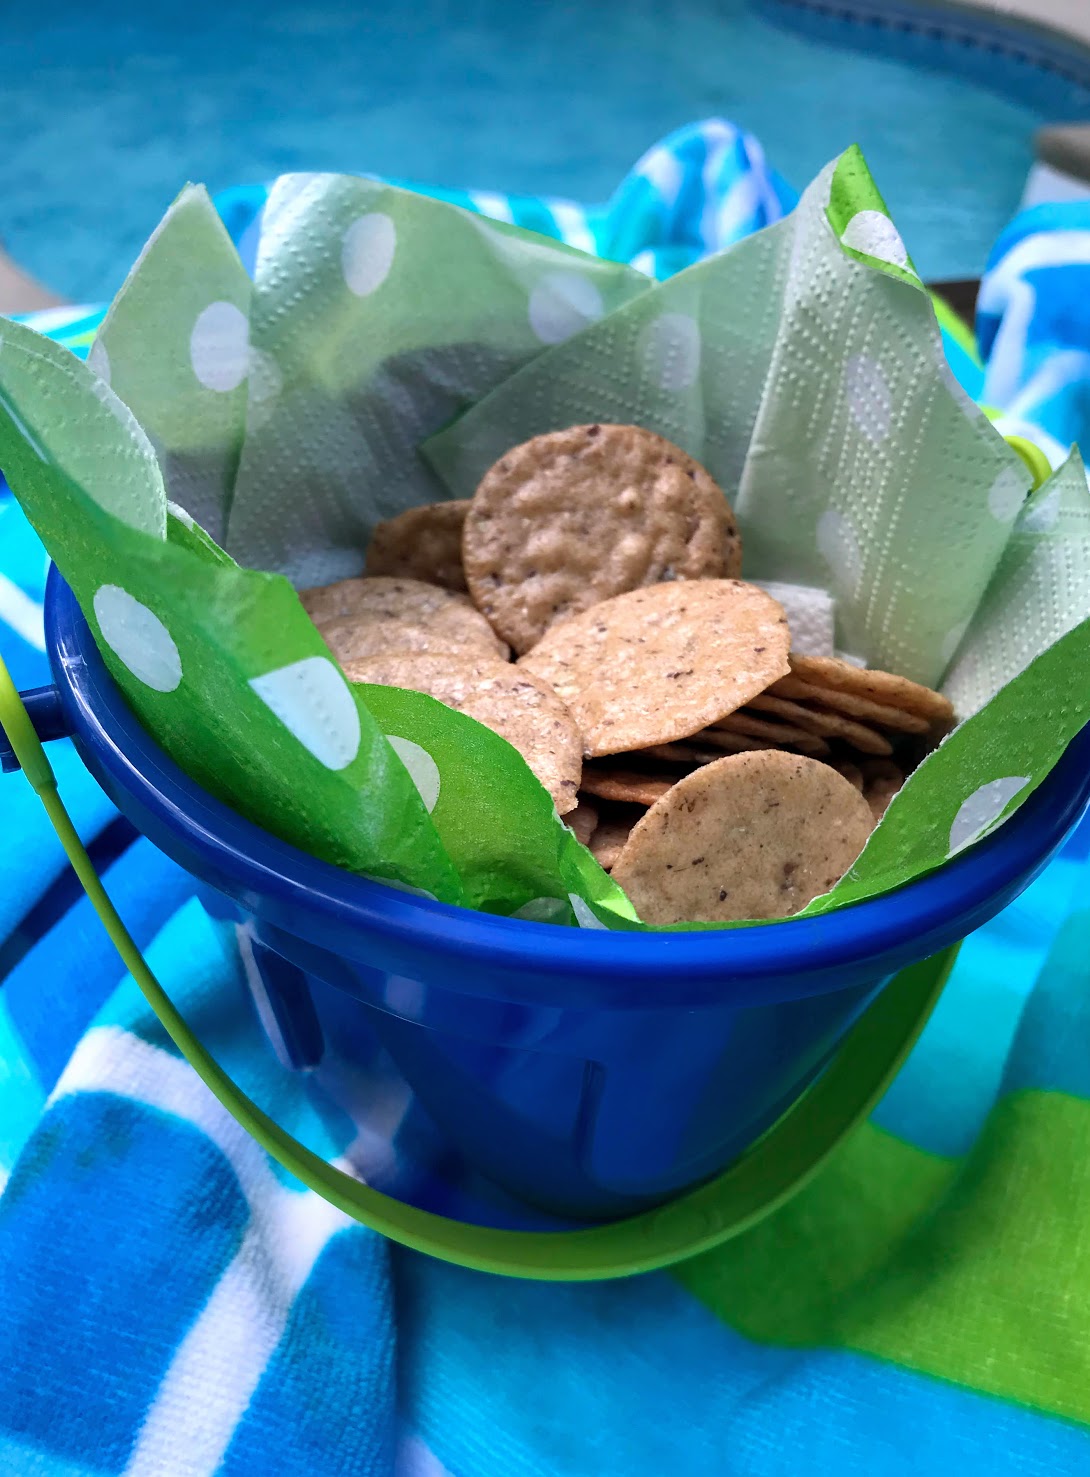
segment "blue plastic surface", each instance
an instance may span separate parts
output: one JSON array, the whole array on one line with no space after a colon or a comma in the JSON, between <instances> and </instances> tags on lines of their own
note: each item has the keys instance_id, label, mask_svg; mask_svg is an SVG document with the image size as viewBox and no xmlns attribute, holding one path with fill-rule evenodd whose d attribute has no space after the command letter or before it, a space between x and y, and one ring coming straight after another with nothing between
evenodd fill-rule
<instances>
[{"instance_id":1,"label":"blue plastic surface","mask_svg":"<svg viewBox=\"0 0 1090 1477\"><path fill-rule=\"evenodd\" d=\"M187 778L140 726L109 676L72 594L54 572L45 597L47 643L66 723L88 767L132 824L202 882L210 912L247 925L257 1005L282 1056L335 1082L340 1101L364 1124L364 1105L350 1096L361 1067L382 1047L453 1148L509 1192L559 1215L611 1219L664 1200L717 1172L774 1121L828 1060L846 1030L893 973L963 937L1001 909L1034 878L1090 802L1090 729L1084 730L1046 782L999 831L946 866L901 890L828 916L742 929L681 934L586 931L505 919L418 899L315 860L235 814Z\"/></svg>"},{"instance_id":2,"label":"blue plastic surface","mask_svg":"<svg viewBox=\"0 0 1090 1477\"><path fill-rule=\"evenodd\" d=\"M30 690L21 694L24 706L38 737L44 743L67 735L67 727L56 689L50 686ZM10 773L19 770L19 764L2 728L0 726L0 773Z\"/></svg>"}]
</instances>

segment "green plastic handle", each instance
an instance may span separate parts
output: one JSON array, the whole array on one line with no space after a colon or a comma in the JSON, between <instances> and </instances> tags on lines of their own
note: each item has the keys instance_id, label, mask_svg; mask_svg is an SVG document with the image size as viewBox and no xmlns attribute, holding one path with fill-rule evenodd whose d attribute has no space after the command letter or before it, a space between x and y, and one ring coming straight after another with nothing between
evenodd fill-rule
<instances>
[{"instance_id":1,"label":"green plastic handle","mask_svg":"<svg viewBox=\"0 0 1090 1477\"><path fill-rule=\"evenodd\" d=\"M348 1215L404 1246L470 1268L524 1278L571 1281L615 1278L654 1270L708 1249L745 1231L792 1196L814 1175L846 1135L870 1112L913 1046L946 981L957 952L957 945L902 971L883 990L851 1030L830 1065L762 1138L713 1180L662 1207L619 1221L570 1231L524 1232L477 1226L420 1210L375 1190L334 1167L283 1130L237 1086L199 1042L148 967L97 876L60 797L52 769L9 674L0 657L0 720L23 769L42 801L69 860L118 953L178 1050L224 1107L282 1167Z\"/></svg>"},{"instance_id":2,"label":"green plastic handle","mask_svg":"<svg viewBox=\"0 0 1090 1477\"><path fill-rule=\"evenodd\" d=\"M1020 457L1030 472L1033 479L1032 491L1037 491L1048 479L1052 473L1051 465L1042 449L1035 443L1024 437L1012 434L1004 437L1008 444Z\"/></svg>"},{"instance_id":3,"label":"green plastic handle","mask_svg":"<svg viewBox=\"0 0 1090 1477\"><path fill-rule=\"evenodd\" d=\"M1007 443L1019 456L1029 471L1033 480L1032 491L1037 491L1052 474L1052 468L1045 453L1038 445L1027 438L1016 434L1011 434L1004 437ZM1004 412L992 406L982 405L981 408L986 417L993 422L1003 419Z\"/></svg>"}]
</instances>

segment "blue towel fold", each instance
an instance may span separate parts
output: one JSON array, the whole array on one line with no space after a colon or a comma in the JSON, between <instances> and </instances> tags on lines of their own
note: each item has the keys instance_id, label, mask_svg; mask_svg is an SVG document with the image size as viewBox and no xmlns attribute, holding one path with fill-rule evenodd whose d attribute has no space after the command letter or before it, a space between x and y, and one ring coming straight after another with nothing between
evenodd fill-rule
<instances>
[{"instance_id":1,"label":"blue towel fold","mask_svg":"<svg viewBox=\"0 0 1090 1477\"><path fill-rule=\"evenodd\" d=\"M977 333L987 364L981 401L1005 412L997 423L1004 434L1023 434L1042 447L1054 468L1061 464L1073 443L1088 444L1086 432L1090 419L1090 200L1043 203L1023 211L1001 234L990 256L978 300Z\"/></svg>"}]
</instances>

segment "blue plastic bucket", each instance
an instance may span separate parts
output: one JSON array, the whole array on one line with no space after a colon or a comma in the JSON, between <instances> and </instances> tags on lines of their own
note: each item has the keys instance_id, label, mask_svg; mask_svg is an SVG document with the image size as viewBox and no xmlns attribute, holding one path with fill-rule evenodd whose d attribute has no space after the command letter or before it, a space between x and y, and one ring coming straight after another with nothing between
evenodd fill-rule
<instances>
[{"instance_id":1,"label":"blue plastic bucket","mask_svg":"<svg viewBox=\"0 0 1090 1477\"><path fill-rule=\"evenodd\" d=\"M371 882L309 857L237 815L185 776L140 726L109 676L73 595L53 571L46 593L46 633L56 688L31 705L40 732L69 732L93 776L136 827L198 880L209 911L242 924L253 945L252 983L261 1017L279 1053L299 1069L336 1075L339 1092L382 1047L451 1147L489 1178L522 1200L568 1218L609 1219L660 1203L713 1176L765 1131L821 1071L858 1017L896 972L964 937L1009 903L1045 865L1090 802L1090 728L1083 731L1045 783L997 833L930 875L888 895L821 918L694 934L624 934L529 923L448 907Z\"/></svg>"}]
</instances>

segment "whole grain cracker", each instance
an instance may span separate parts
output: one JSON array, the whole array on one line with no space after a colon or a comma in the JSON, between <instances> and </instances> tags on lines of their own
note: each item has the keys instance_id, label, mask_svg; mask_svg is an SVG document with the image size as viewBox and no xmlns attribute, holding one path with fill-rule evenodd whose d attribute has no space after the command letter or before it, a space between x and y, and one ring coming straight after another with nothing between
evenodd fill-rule
<instances>
[{"instance_id":1,"label":"whole grain cracker","mask_svg":"<svg viewBox=\"0 0 1090 1477\"><path fill-rule=\"evenodd\" d=\"M694 740L655 745L635 752L632 757L636 759L647 758L669 763L701 764L711 762L721 757L724 751L741 752L767 747L758 741L735 735L722 735L728 742L724 745L703 745L702 734L694 736Z\"/></svg>"},{"instance_id":2,"label":"whole grain cracker","mask_svg":"<svg viewBox=\"0 0 1090 1477\"><path fill-rule=\"evenodd\" d=\"M693 742L717 752L716 758L726 752L735 753L751 751L767 746L765 743L743 734L732 732L718 726L713 726L702 730L692 736Z\"/></svg>"},{"instance_id":3,"label":"whole grain cracker","mask_svg":"<svg viewBox=\"0 0 1090 1477\"><path fill-rule=\"evenodd\" d=\"M518 664L551 684L571 709L584 735L586 758L616 754L689 737L747 703L787 672L788 627L781 606L757 587L733 580L695 580L661 584L617 595L552 628L533 651L522 657Z\"/></svg>"},{"instance_id":4,"label":"whole grain cracker","mask_svg":"<svg viewBox=\"0 0 1090 1477\"><path fill-rule=\"evenodd\" d=\"M581 844L587 847L599 823L599 811L587 798L580 796L574 809L567 813L564 823L571 829Z\"/></svg>"},{"instance_id":5,"label":"whole grain cracker","mask_svg":"<svg viewBox=\"0 0 1090 1477\"><path fill-rule=\"evenodd\" d=\"M390 576L418 580L454 591L465 592L467 587L462 562L462 537L469 499L428 504L413 508L376 525L366 555L366 573L370 576Z\"/></svg>"},{"instance_id":6,"label":"whole grain cracker","mask_svg":"<svg viewBox=\"0 0 1090 1477\"><path fill-rule=\"evenodd\" d=\"M824 706L880 727L913 734L926 734L931 726L930 720L915 712L878 702L858 694L829 686L819 686L792 675L780 680L769 689L771 695L801 701L816 701Z\"/></svg>"},{"instance_id":7,"label":"whole grain cracker","mask_svg":"<svg viewBox=\"0 0 1090 1477\"><path fill-rule=\"evenodd\" d=\"M538 436L510 450L485 474L472 501L463 533L463 561L467 585L479 609L518 653L531 649L555 622L574 616L608 597L668 580L732 577L740 572L741 546L733 513L723 492L700 464L663 438L634 425L576 426Z\"/></svg>"},{"instance_id":8,"label":"whole grain cracker","mask_svg":"<svg viewBox=\"0 0 1090 1477\"><path fill-rule=\"evenodd\" d=\"M649 774L621 768L595 768L583 767L581 787L584 792L605 800L618 801L649 806L666 794L676 782L675 778Z\"/></svg>"},{"instance_id":9,"label":"whole grain cracker","mask_svg":"<svg viewBox=\"0 0 1090 1477\"><path fill-rule=\"evenodd\" d=\"M936 723L950 723L954 717L953 705L945 697L920 684L898 675L870 668L860 668L836 658L795 656L791 662L792 674L802 680L823 687L831 687L871 699L876 702L914 712Z\"/></svg>"},{"instance_id":10,"label":"whole grain cracker","mask_svg":"<svg viewBox=\"0 0 1090 1477\"><path fill-rule=\"evenodd\" d=\"M341 665L378 656L390 651L414 652L422 655L446 653L455 658L497 660L495 649L475 640L466 645L448 630L427 625L400 621L373 622L366 620L343 619L322 624L319 630L328 647Z\"/></svg>"},{"instance_id":11,"label":"whole grain cracker","mask_svg":"<svg viewBox=\"0 0 1090 1477\"><path fill-rule=\"evenodd\" d=\"M791 700L761 694L752 699L749 706L764 712L774 713L799 727L806 728L823 737L842 739L862 752L882 756L892 754L892 745L884 735L843 715L803 705Z\"/></svg>"},{"instance_id":12,"label":"whole grain cracker","mask_svg":"<svg viewBox=\"0 0 1090 1477\"><path fill-rule=\"evenodd\" d=\"M904 783L905 775L896 764L886 760L875 759L865 762L862 773L863 794L872 812L874 823L880 821L889 805Z\"/></svg>"},{"instance_id":13,"label":"whole grain cracker","mask_svg":"<svg viewBox=\"0 0 1090 1477\"><path fill-rule=\"evenodd\" d=\"M623 816L619 815L602 818L589 843L589 849L602 868L608 872L613 868L639 818L638 814L633 813Z\"/></svg>"},{"instance_id":14,"label":"whole grain cracker","mask_svg":"<svg viewBox=\"0 0 1090 1477\"><path fill-rule=\"evenodd\" d=\"M512 745L552 796L558 812L562 815L575 809L581 774L581 737L569 711L548 685L514 666L490 658L472 659L445 653L427 654L389 651L343 665L349 681L405 688L426 694L480 722Z\"/></svg>"},{"instance_id":15,"label":"whole grain cracker","mask_svg":"<svg viewBox=\"0 0 1090 1477\"><path fill-rule=\"evenodd\" d=\"M390 619L419 618L446 604L443 595L436 595L434 587L419 581L405 581L357 576L299 591L299 599L314 623L319 626L332 621L375 613Z\"/></svg>"},{"instance_id":16,"label":"whole grain cracker","mask_svg":"<svg viewBox=\"0 0 1090 1477\"><path fill-rule=\"evenodd\" d=\"M744 710L739 710L723 719L708 732L714 734L752 737L767 740L763 746L794 748L816 755L828 752L828 747L821 738L806 730L785 722L770 722Z\"/></svg>"},{"instance_id":17,"label":"whole grain cracker","mask_svg":"<svg viewBox=\"0 0 1090 1477\"><path fill-rule=\"evenodd\" d=\"M864 782L863 773L860 767L850 761L843 761L832 765L844 778L848 780L859 793L864 793ZM873 761L877 763L884 763L888 761Z\"/></svg>"},{"instance_id":18,"label":"whole grain cracker","mask_svg":"<svg viewBox=\"0 0 1090 1477\"><path fill-rule=\"evenodd\" d=\"M336 625L336 638L349 661L383 650L453 651L505 660L510 653L466 596L419 580L375 576L347 579L328 586L302 591L299 598L321 633ZM356 642L349 641L347 624L358 627ZM376 637L364 635L364 628L375 628L384 633ZM398 629L405 633L399 642Z\"/></svg>"},{"instance_id":19,"label":"whole grain cracker","mask_svg":"<svg viewBox=\"0 0 1090 1477\"><path fill-rule=\"evenodd\" d=\"M725 757L682 778L637 824L613 868L613 878L622 886L643 921L658 927L685 921L708 922L788 917L834 886L861 853L873 826L868 804L830 765L774 749Z\"/></svg>"}]
</instances>

